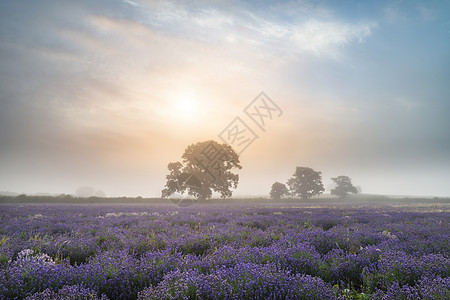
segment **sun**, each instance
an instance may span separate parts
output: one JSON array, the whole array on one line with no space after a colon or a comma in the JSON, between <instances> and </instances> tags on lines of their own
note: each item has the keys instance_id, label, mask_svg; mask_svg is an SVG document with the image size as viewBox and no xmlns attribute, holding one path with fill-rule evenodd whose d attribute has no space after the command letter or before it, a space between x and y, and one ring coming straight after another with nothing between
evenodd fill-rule
<instances>
[{"instance_id":1,"label":"sun","mask_svg":"<svg viewBox=\"0 0 450 300\"><path fill-rule=\"evenodd\" d=\"M181 119L187 120L193 118L194 118L199 114L200 110L199 104L197 100L193 97L189 95L178 95L174 97L171 104L173 113L176 118Z\"/></svg>"}]
</instances>

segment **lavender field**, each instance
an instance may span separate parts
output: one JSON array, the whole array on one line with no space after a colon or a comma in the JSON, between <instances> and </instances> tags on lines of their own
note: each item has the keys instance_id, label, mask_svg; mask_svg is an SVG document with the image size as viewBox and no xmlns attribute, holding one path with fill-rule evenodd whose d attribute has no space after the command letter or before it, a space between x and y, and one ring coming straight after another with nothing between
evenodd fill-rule
<instances>
[{"instance_id":1,"label":"lavender field","mask_svg":"<svg viewBox=\"0 0 450 300\"><path fill-rule=\"evenodd\" d=\"M162 205L138 205L2 204L0 210L0 299L323 299L450 299L450 246L449 215L446 207L338 206L311 207L290 205L244 205L231 207L223 205L197 205L187 208Z\"/></svg>"}]
</instances>

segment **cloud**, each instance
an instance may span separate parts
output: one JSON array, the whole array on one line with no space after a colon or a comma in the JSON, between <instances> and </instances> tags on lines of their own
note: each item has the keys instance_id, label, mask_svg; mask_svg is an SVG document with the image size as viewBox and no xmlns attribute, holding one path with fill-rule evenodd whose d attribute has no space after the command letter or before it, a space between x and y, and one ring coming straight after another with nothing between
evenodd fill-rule
<instances>
[{"instance_id":1,"label":"cloud","mask_svg":"<svg viewBox=\"0 0 450 300\"><path fill-rule=\"evenodd\" d=\"M404 22L408 20L408 17L399 9L397 5L392 4L387 6L384 9L384 14L385 18L389 23L393 23Z\"/></svg>"},{"instance_id":2,"label":"cloud","mask_svg":"<svg viewBox=\"0 0 450 300\"><path fill-rule=\"evenodd\" d=\"M434 21L436 18L436 11L433 9L429 7L424 4L421 4L417 6L420 14L425 21Z\"/></svg>"},{"instance_id":3,"label":"cloud","mask_svg":"<svg viewBox=\"0 0 450 300\"><path fill-rule=\"evenodd\" d=\"M377 25L375 22L370 22L359 24L348 24L340 22L327 22L315 20L309 20L297 28L292 31L292 36L298 48L307 51L320 55L325 54L325 56L335 56L339 48L355 41L361 43L367 37L371 35L372 31Z\"/></svg>"},{"instance_id":4,"label":"cloud","mask_svg":"<svg viewBox=\"0 0 450 300\"><path fill-rule=\"evenodd\" d=\"M446 12L448 12L449 7L449 3L446 1L430 1L417 0L413 1L396 1L388 3L384 8L384 18L391 24L410 22L408 23L417 22L432 22L437 20L441 17L445 19L447 16Z\"/></svg>"},{"instance_id":5,"label":"cloud","mask_svg":"<svg viewBox=\"0 0 450 300\"><path fill-rule=\"evenodd\" d=\"M411 111L417 109L419 106L419 104L415 101L405 97L398 97L393 100L396 102L407 111Z\"/></svg>"},{"instance_id":6,"label":"cloud","mask_svg":"<svg viewBox=\"0 0 450 300\"><path fill-rule=\"evenodd\" d=\"M280 11L279 7L274 7L267 11L261 11L245 9L236 10L230 8L219 10L215 7L197 8L169 2L161 2L143 5L145 17L140 22L153 29L164 32L174 36L192 40L198 40L210 44L220 45L233 51L233 47L246 48L250 51L256 51L277 56L281 54L287 55L303 53L336 58L340 48L356 41L360 43L371 34L377 23L373 21L368 21L357 23L351 23L338 20L332 17L329 12L314 7L302 6L300 14L290 14L286 17Z\"/></svg>"}]
</instances>

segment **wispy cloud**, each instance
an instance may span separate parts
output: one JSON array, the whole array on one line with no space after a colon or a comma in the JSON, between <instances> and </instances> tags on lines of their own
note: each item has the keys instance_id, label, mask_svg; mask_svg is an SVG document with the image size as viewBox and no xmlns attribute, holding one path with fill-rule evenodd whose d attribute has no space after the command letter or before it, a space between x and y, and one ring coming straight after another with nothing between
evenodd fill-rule
<instances>
[{"instance_id":1,"label":"wispy cloud","mask_svg":"<svg viewBox=\"0 0 450 300\"><path fill-rule=\"evenodd\" d=\"M384 9L384 15L387 21L390 23L404 22L407 21L407 17L397 5L393 4L388 4Z\"/></svg>"},{"instance_id":2,"label":"wispy cloud","mask_svg":"<svg viewBox=\"0 0 450 300\"><path fill-rule=\"evenodd\" d=\"M436 11L433 9L429 7L424 3L419 5L418 4L418 8L419 12L424 20L427 21L432 21L436 19Z\"/></svg>"},{"instance_id":3,"label":"wispy cloud","mask_svg":"<svg viewBox=\"0 0 450 300\"><path fill-rule=\"evenodd\" d=\"M254 47L248 51L254 51L257 47L259 52L263 51L272 52L277 55L283 54L302 53L318 55L335 58L342 47L353 42L361 42L370 35L377 24L374 20L355 23L349 23L335 19L327 12L323 12L311 7L302 7L302 15L277 15L277 9L262 13L256 11L242 9L238 11L230 9L220 11L214 8L204 8L198 9L169 2L147 5L142 22L148 26L183 38L200 40L204 42L220 44L225 47Z\"/></svg>"},{"instance_id":4,"label":"wispy cloud","mask_svg":"<svg viewBox=\"0 0 450 300\"><path fill-rule=\"evenodd\" d=\"M360 24L348 24L340 22L327 22L315 20L311 20L306 22L293 31L292 36L298 47L303 50L312 52L318 55L322 55L336 57L336 53L338 53L340 48L350 43L355 42L361 43L366 38L371 35L373 29L377 26L376 22L368 22Z\"/></svg>"}]
</instances>

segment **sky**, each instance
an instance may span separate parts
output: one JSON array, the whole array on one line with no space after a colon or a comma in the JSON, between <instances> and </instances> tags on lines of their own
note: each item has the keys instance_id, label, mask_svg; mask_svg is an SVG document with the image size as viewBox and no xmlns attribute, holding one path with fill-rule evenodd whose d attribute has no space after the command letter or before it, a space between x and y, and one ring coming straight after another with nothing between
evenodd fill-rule
<instances>
[{"instance_id":1,"label":"sky","mask_svg":"<svg viewBox=\"0 0 450 300\"><path fill-rule=\"evenodd\" d=\"M101 1L0 1L0 190L21 193L74 193L78 187L87 185L103 191L109 196L132 196L159 197L166 181L168 163L180 160L187 145L212 139L239 147L234 140L221 139L237 119L257 136L240 154L242 169L237 171L241 179L234 195L268 195L273 181L287 182L299 165L321 171L327 194L332 186L331 177L347 174L363 193L393 195L450 196L450 5L450 1L275 1ZM247 113L256 107L266 112L263 127L258 126L258 116ZM260 103L268 104L273 110L264 110Z\"/></svg>"}]
</instances>

